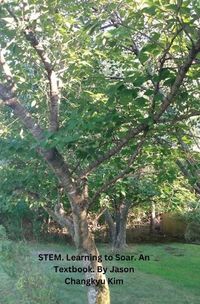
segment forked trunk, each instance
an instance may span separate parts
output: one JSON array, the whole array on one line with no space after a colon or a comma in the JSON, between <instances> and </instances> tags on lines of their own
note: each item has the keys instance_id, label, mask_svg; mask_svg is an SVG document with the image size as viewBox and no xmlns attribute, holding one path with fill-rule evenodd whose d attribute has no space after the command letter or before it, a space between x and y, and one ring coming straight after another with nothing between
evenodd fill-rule
<instances>
[{"instance_id":1,"label":"forked trunk","mask_svg":"<svg viewBox=\"0 0 200 304\"><path fill-rule=\"evenodd\" d=\"M122 202L119 207L116 211L115 218L115 222L109 211L110 210L106 210L104 214L105 215L105 219L108 225L109 229L110 242L112 246L113 251L117 251L125 249L127 247L126 238L126 227L127 223L128 213L130 207L130 203L126 202Z\"/></svg>"}]
</instances>

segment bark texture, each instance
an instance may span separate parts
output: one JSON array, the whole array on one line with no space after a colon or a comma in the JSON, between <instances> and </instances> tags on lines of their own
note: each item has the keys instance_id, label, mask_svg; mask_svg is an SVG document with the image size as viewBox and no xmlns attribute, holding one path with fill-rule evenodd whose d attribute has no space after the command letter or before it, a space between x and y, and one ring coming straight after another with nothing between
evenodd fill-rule
<instances>
[{"instance_id":1,"label":"bark texture","mask_svg":"<svg viewBox=\"0 0 200 304\"><path fill-rule=\"evenodd\" d=\"M115 211L115 216L113 217L108 209L106 209L104 213L106 222L108 224L110 240L113 250L122 250L127 247L126 236L126 229L128 214L129 209L131 205L129 202L125 202L123 201L118 207Z\"/></svg>"},{"instance_id":2,"label":"bark texture","mask_svg":"<svg viewBox=\"0 0 200 304\"><path fill-rule=\"evenodd\" d=\"M78 250L80 254L84 254L94 256L100 256L93 237L88 228L88 224L87 213L86 209L79 204L77 209L77 204L73 211L73 219L75 235L74 236L74 241ZM91 276L100 282L105 282L96 286L90 286L88 289L88 304L110 304L110 296L109 289L107 281L106 276L101 273L97 272L97 267L102 265L102 263L95 260L90 262L90 264L94 271L94 274ZM87 278L89 278L90 274L87 274Z\"/></svg>"}]
</instances>

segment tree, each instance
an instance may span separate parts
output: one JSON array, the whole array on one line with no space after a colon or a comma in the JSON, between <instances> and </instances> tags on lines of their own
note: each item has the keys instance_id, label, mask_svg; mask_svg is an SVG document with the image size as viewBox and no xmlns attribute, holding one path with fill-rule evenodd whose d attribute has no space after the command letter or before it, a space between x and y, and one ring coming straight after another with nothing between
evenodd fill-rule
<instances>
[{"instance_id":1,"label":"tree","mask_svg":"<svg viewBox=\"0 0 200 304\"><path fill-rule=\"evenodd\" d=\"M199 100L197 76L199 72L200 32L199 23L199 7L196 2L182 1L167 3L156 0L151 0L141 4L136 1L115 1L111 3L107 1L43 1L19 1L3 1L0 14L1 55L0 60L1 70L0 97L3 104L12 111L23 127L32 137L26 134L30 145L38 152L38 159L45 161L58 180L59 185L63 188L68 198L72 212L72 219L65 218L65 224L70 230L77 248L84 254L99 255L93 238L88 228L88 210L103 192L132 171L135 160L142 152L143 145L152 145L155 134L165 133L181 121L186 120L190 117L199 115ZM91 196L90 181L98 172L98 168L116 161L115 175L108 181L104 175L100 188ZM88 303L110 303L108 284L97 286L91 286L88 290ZM104 275L96 271L99 263L91 261L96 279L105 279ZM12 115L7 113L13 122Z\"/></svg>"}]
</instances>

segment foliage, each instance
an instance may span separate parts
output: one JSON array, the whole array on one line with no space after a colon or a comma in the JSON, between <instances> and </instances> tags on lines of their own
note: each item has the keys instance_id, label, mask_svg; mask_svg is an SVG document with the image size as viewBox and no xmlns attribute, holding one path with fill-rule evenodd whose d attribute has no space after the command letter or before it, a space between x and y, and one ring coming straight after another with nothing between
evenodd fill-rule
<instances>
[{"instance_id":1,"label":"foliage","mask_svg":"<svg viewBox=\"0 0 200 304\"><path fill-rule=\"evenodd\" d=\"M0 225L0 239L1 241L7 238L7 235L5 227L2 225Z\"/></svg>"},{"instance_id":2,"label":"foliage","mask_svg":"<svg viewBox=\"0 0 200 304\"><path fill-rule=\"evenodd\" d=\"M54 289L54 284L51 280L46 274L42 273L40 268L35 263L32 259L30 251L26 243L20 242L16 243L7 239L4 239L1 245L0 258L0 264L5 273L15 281L16 290L18 290L21 296L22 302L24 304L32 304L45 303L43 304L55 303L56 301Z\"/></svg>"},{"instance_id":3,"label":"foliage","mask_svg":"<svg viewBox=\"0 0 200 304\"><path fill-rule=\"evenodd\" d=\"M1 124L0 179L2 180L0 192L1 203L0 209L3 214L9 214L13 225L17 217L21 218L26 212L25 203L22 212L18 209L20 205L19 200L24 201L39 214L39 208L47 204L52 207L61 199L66 209L70 206L67 195L70 191L62 188L67 174L60 180L59 170L45 164L50 161L40 152L56 152L69 167L70 176L79 194L83 187L83 177L87 176L92 209L97 211L99 207L108 197L111 202L124 198L136 204L155 201L159 207L168 210L185 208L188 201L195 201L194 194L186 181L182 178L176 165L176 159L189 157L181 151L179 136L191 151L195 140L190 134L191 127L195 128L198 134L199 122L199 14L199 4L194 1L172 1L168 2L156 0L144 1L77 1L23 1L4 1L0 10L0 27L1 45L6 64L10 67L10 76L4 72L0 76L1 85L9 84L10 77L15 84L15 94L29 117L29 123L33 117L34 128L27 128L23 115L14 117L10 108L2 107L1 116ZM52 98L56 93L59 127L52 131L50 115L56 114L56 107L52 107ZM41 128L39 139L34 132L37 125ZM52 74L57 80L52 87ZM10 104L3 101L14 110Z\"/></svg>"},{"instance_id":4,"label":"foliage","mask_svg":"<svg viewBox=\"0 0 200 304\"><path fill-rule=\"evenodd\" d=\"M83 168L91 160L111 146L113 140L122 138L129 128L148 119L151 126L151 118L147 116L154 98L154 111L159 108L163 98L162 94L158 92L154 95L154 84L158 83L164 93L169 91L175 77L176 67L182 63L191 44L191 39L196 39L195 25L198 21L199 6L194 2L188 7L188 1L183 1L182 6L156 1L150 1L140 4L136 1L126 1L122 4L118 1L111 3L104 1L96 3L91 2L81 5L73 1L45 2L32 1L19 5L19 1L15 1L10 5L20 22L19 28L15 23L5 10L6 5L2 7L2 45L4 46L7 40L13 39L7 50L8 60L14 63L12 69L17 80L19 96L30 111L43 125L47 125L46 108L45 100L48 89L48 85L37 55L33 49L20 33L27 27L33 28L38 37L43 41L49 56L58 72L64 67L64 71L62 75L62 95L60 117L60 130L55 134L46 133L45 139L42 144L46 147L57 146L60 151L68 155L69 160L72 164L79 159ZM198 110L198 102L197 85L195 81L199 66L195 64L191 69L185 85L164 117L169 120L184 113L184 109ZM26 132L17 122L15 129L18 133L24 146L32 146L31 155L33 156L35 147L30 136ZM154 132L166 133L168 126L162 125L154 128ZM162 69L158 63L166 55L170 58L163 63ZM134 46L139 50L139 56L134 55ZM164 54L173 39L169 53ZM11 114L6 110L8 121ZM130 41L134 41L133 47Z\"/></svg>"},{"instance_id":5,"label":"foliage","mask_svg":"<svg viewBox=\"0 0 200 304\"><path fill-rule=\"evenodd\" d=\"M168 208L177 207L187 194L190 201L190 191L177 191L177 185L182 183L175 167L176 159L183 156L179 138L192 149L194 139L190 136L190 140L185 142L185 133L190 133L191 126L199 128L199 80L200 38L199 2L186 0L165 2L161 0L133 1L128 0L74 1L5 0L0 7L0 22L1 52L0 97L2 101L1 141L2 149L0 153L1 163L0 178L4 180L1 192L3 208L19 195L26 199L27 203L36 209L45 205L52 207L61 200L65 200L65 207L71 207L74 223L67 219L63 222L70 227L78 248L84 250L87 243L88 253L96 247L88 231L88 206L99 210L99 198L111 195L114 188L116 198L124 197L139 202L168 200L176 190L175 200ZM109 299L108 292L105 286L105 293Z\"/></svg>"},{"instance_id":6,"label":"foliage","mask_svg":"<svg viewBox=\"0 0 200 304\"><path fill-rule=\"evenodd\" d=\"M15 243L7 239L2 243L1 248L1 253L0 251L1 257L1 265L6 273L10 276L14 278L17 278L20 274L22 270L22 266L23 264L26 269L28 265L28 254L29 254L26 247L23 243Z\"/></svg>"},{"instance_id":7,"label":"foliage","mask_svg":"<svg viewBox=\"0 0 200 304\"><path fill-rule=\"evenodd\" d=\"M25 304L35 304L42 303L47 304L56 303L56 296L54 283L53 283L51 278L47 277L47 275L41 273L39 267L35 267L32 271L28 271L24 270L21 275L16 284L17 289L19 290L22 296L23 302Z\"/></svg>"},{"instance_id":8,"label":"foliage","mask_svg":"<svg viewBox=\"0 0 200 304\"><path fill-rule=\"evenodd\" d=\"M35 209L29 207L28 202L25 202L19 198L14 197L13 195L9 195L5 193L2 196L0 208L0 219L2 224L6 227L7 233L9 238L13 240L23 240L21 239L31 240L33 239L38 240L42 237L45 226L45 223L47 219L46 213L42 209L38 208L36 213Z\"/></svg>"},{"instance_id":9,"label":"foliage","mask_svg":"<svg viewBox=\"0 0 200 304\"><path fill-rule=\"evenodd\" d=\"M194 243L198 243L199 245L200 241L200 226L199 222L192 221L194 222L190 222L187 226L185 233L185 239L187 242Z\"/></svg>"},{"instance_id":10,"label":"foliage","mask_svg":"<svg viewBox=\"0 0 200 304\"><path fill-rule=\"evenodd\" d=\"M200 206L199 201L197 204L195 203L189 205L188 212L185 213L185 216L187 220L189 223L194 222L198 224L200 224Z\"/></svg>"}]
</instances>

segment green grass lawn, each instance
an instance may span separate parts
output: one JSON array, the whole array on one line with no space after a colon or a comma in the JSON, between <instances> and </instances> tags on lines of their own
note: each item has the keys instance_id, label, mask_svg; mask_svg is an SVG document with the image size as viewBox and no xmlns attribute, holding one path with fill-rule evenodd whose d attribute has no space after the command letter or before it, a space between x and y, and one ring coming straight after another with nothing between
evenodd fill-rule
<instances>
[{"instance_id":1,"label":"green grass lawn","mask_svg":"<svg viewBox=\"0 0 200 304\"><path fill-rule=\"evenodd\" d=\"M174 243L168 244L145 244L133 245L123 254L139 256L141 254L150 256L150 261L137 260L131 261L107 262L103 264L110 268L113 265L120 267L135 267L135 273L118 274L115 276L124 279L124 285L118 286L119 285L111 286L111 304L119 304L123 303L132 304L184 304L188 303L193 304L200 304L200 246L194 245ZM37 244L29 243L28 246L31 253L31 257L39 267L40 271L46 274L52 283L50 285L54 286L54 290L57 299L55 304L82 304L87 303L86 288L80 285L64 285L64 278L69 275L62 273L54 273L53 269L53 265L60 265L67 266L72 265L77 265L77 262L54 262L38 262L38 253L51 253L76 254L73 247L56 244ZM24 304L15 285L15 279L10 278L0 267L0 304ZM110 250L108 246L99 245L101 255L110 254ZM73 274L73 278L78 278L82 275ZM28 298L25 304L29 304Z\"/></svg>"}]
</instances>

